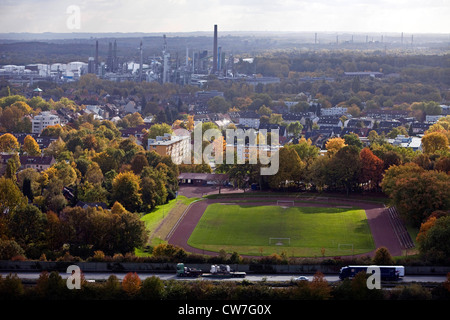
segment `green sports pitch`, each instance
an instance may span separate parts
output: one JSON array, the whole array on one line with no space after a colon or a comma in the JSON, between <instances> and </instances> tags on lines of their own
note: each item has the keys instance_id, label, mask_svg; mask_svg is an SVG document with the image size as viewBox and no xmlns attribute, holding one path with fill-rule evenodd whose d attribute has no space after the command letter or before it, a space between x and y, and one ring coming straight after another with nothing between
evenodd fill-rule
<instances>
[{"instance_id":1,"label":"green sports pitch","mask_svg":"<svg viewBox=\"0 0 450 320\"><path fill-rule=\"evenodd\" d=\"M259 256L283 253L291 257L336 256L342 256L366 253L375 249L373 240L364 210L356 207L330 207L296 206L283 207L276 205L254 205L222 204L216 203L208 206L188 241L190 246L200 249L217 252L223 249L227 252L236 252L242 255Z\"/></svg>"}]
</instances>

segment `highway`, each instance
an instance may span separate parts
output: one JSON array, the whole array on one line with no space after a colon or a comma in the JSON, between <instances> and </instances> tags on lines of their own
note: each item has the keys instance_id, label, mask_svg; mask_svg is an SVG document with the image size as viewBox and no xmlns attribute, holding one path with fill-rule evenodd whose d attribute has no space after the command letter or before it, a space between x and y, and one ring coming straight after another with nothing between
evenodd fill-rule
<instances>
[{"instance_id":1,"label":"highway","mask_svg":"<svg viewBox=\"0 0 450 320\"><path fill-rule=\"evenodd\" d=\"M245 280L252 282L264 281L273 282L286 282L302 275L307 277L311 280L314 276L311 274L247 274ZM418 282L422 283L431 282L437 282L437 283L446 281L446 275L406 275L398 282ZM202 279L206 281L210 281L209 279L198 277L200 278L180 278L175 275L175 273L141 273L137 272L138 276L143 280L148 277L156 276L164 280L172 280L189 281ZM126 273L99 273L91 272L89 273L83 273L86 280L94 282L101 282L107 280L109 276L113 274L116 275L119 280L122 280ZM40 277L40 272L8 272L2 271L0 274L3 278L10 274L16 274L23 280L36 280ZM339 281L338 274L325 275L325 279L329 282L334 282ZM215 279L213 280L232 281L242 281L242 278L233 278L229 279ZM65 280L69 275L68 273L60 272L60 276Z\"/></svg>"}]
</instances>

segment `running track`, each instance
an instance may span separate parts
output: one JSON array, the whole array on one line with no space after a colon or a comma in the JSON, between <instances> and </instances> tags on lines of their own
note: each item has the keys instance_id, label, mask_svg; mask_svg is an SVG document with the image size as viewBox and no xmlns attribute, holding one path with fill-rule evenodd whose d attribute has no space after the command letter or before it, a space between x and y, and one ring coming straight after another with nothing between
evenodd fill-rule
<instances>
[{"instance_id":1,"label":"running track","mask_svg":"<svg viewBox=\"0 0 450 320\"><path fill-rule=\"evenodd\" d=\"M382 204L332 198L315 198L310 200L315 202L296 202L294 206L306 206L331 207L335 205L340 206L356 206L365 210L369 226L371 230L375 245L375 248L386 247L392 256L397 256L402 255L402 247L390 222L388 213L386 209ZM207 199L192 203L179 222L177 226L169 236L168 243L183 248L187 251L193 253L212 255L217 255L217 253L191 247L187 243L189 238L207 207L212 203L238 202L245 199L241 197L228 197L220 199ZM276 200L282 200L282 198L277 198L267 202L261 202L261 197L253 199L250 195L243 204L248 205L276 205ZM374 251L362 255L374 256ZM251 200L259 200L252 204ZM293 200L291 197L284 200Z\"/></svg>"}]
</instances>

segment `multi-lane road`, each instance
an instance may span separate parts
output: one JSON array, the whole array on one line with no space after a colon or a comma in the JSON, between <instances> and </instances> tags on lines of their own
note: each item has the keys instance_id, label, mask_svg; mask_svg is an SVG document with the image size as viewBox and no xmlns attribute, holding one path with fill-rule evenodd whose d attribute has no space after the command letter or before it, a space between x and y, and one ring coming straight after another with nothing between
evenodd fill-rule
<instances>
[{"instance_id":1,"label":"multi-lane road","mask_svg":"<svg viewBox=\"0 0 450 320\"><path fill-rule=\"evenodd\" d=\"M287 282L300 276L300 274L247 274L245 279L252 282L262 281L275 282ZM446 281L446 275L406 275L399 281L404 282L421 282L419 283L433 282L437 283ZM206 278L179 278L173 273L141 273L137 272L138 276L143 280L148 277L156 276L163 280L181 280L185 281L202 279L207 280ZM89 273L83 273L86 280L93 281L105 281L110 275L114 274L121 281L126 274L127 273L115 273L91 272ZM40 272L9 272L1 271L0 275L4 277L9 274L16 274L23 280L36 280L40 277ZM335 282L340 280L337 274L325 275L325 279L330 282ZM63 272L59 274L64 280L71 275ZM225 280L242 281L242 278L232 278L230 279L221 279ZM312 280L313 276L314 275L306 274L301 274Z\"/></svg>"}]
</instances>

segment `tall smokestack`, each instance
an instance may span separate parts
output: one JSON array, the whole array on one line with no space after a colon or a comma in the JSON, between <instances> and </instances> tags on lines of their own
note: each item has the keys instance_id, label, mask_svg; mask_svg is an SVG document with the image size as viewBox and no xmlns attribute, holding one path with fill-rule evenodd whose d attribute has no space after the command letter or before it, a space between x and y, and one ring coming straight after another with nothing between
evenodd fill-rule
<instances>
[{"instance_id":1,"label":"tall smokestack","mask_svg":"<svg viewBox=\"0 0 450 320\"><path fill-rule=\"evenodd\" d=\"M114 43L113 52L113 72L116 72L117 70L117 44L115 39Z\"/></svg>"},{"instance_id":2,"label":"tall smokestack","mask_svg":"<svg viewBox=\"0 0 450 320\"><path fill-rule=\"evenodd\" d=\"M215 73L217 72L218 54L218 48L217 31L217 25L214 25L214 40L213 57L213 68L212 72Z\"/></svg>"},{"instance_id":3,"label":"tall smokestack","mask_svg":"<svg viewBox=\"0 0 450 320\"><path fill-rule=\"evenodd\" d=\"M96 74L98 74L98 67L99 63L98 56L98 40L96 40L95 59L94 68L95 75Z\"/></svg>"}]
</instances>

